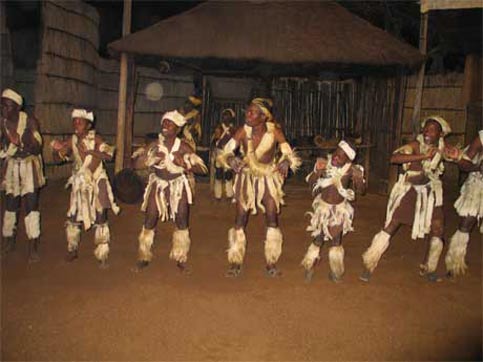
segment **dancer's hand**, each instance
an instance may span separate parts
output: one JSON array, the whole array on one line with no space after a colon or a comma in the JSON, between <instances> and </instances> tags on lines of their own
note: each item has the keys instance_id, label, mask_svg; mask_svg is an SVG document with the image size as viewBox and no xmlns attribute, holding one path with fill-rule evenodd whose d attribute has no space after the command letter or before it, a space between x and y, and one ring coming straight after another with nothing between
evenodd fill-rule
<instances>
[{"instance_id":1,"label":"dancer's hand","mask_svg":"<svg viewBox=\"0 0 483 362\"><path fill-rule=\"evenodd\" d=\"M445 158L453 161L457 161L460 157L460 155L462 151L456 147L447 145L444 149L444 154Z\"/></svg>"},{"instance_id":2,"label":"dancer's hand","mask_svg":"<svg viewBox=\"0 0 483 362\"><path fill-rule=\"evenodd\" d=\"M16 146L20 146L20 138L19 134L15 131L11 132L7 132L6 134L8 138L10 143L14 144Z\"/></svg>"},{"instance_id":3,"label":"dancer's hand","mask_svg":"<svg viewBox=\"0 0 483 362\"><path fill-rule=\"evenodd\" d=\"M425 159L431 159L440 151L435 147L433 147L428 150L428 151L425 155Z\"/></svg>"},{"instance_id":4,"label":"dancer's hand","mask_svg":"<svg viewBox=\"0 0 483 362\"><path fill-rule=\"evenodd\" d=\"M242 169L243 169L245 165L244 165L243 161L236 157L231 157L231 158L227 160L229 165L233 170L236 173L240 173Z\"/></svg>"},{"instance_id":5,"label":"dancer's hand","mask_svg":"<svg viewBox=\"0 0 483 362\"><path fill-rule=\"evenodd\" d=\"M288 171L290 166L290 162L288 160L284 160L278 164L277 166L277 170L285 179L288 175Z\"/></svg>"},{"instance_id":6,"label":"dancer's hand","mask_svg":"<svg viewBox=\"0 0 483 362\"><path fill-rule=\"evenodd\" d=\"M51 142L51 146L53 150L58 152L59 151L64 147L62 143L58 140L54 140Z\"/></svg>"},{"instance_id":7,"label":"dancer's hand","mask_svg":"<svg viewBox=\"0 0 483 362\"><path fill-rule=\"evenodd\" d=\"M177 152L173 153L174 160L173 161L174 164L183 168L187 168L187 166L183 158L183 154L182 156L180 152Z\"/></svg>"},{"instance_id":8,"label":"dancer's hand","mask_svg":"<svg viewBox=\"0 0 483 362\"><path fill-rule=\"evenodd\" d=\"M327 165L327 159L320 157L318 157L315 164L315 171L322 171L326 169Z\"/></svg>"}]
</instances>

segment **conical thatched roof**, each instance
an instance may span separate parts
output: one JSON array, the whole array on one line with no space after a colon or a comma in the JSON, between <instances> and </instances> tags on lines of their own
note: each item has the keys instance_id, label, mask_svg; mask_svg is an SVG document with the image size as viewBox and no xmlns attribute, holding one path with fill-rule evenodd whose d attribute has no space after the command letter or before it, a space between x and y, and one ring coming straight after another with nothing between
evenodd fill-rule
<instances>
[{"instance_id":1,"label":"conical thatched roof","mask_svg":"<svg viewBox=\"0 0 483 362\"><path fill-rule=\"evenodd\" d=\"M382 67L414 67L422 61L423 57L418 50L368 23L334 2L272 2L250 1L219 2L209 1L181 14L161 21L148 28L129 35L109 44L110 51L159 56L164 58L180 60L194 64L205 70L228 68L242 70L265 65L296 69L310 69L341 70L356 66Z\"/></svg>"}]
</instances>

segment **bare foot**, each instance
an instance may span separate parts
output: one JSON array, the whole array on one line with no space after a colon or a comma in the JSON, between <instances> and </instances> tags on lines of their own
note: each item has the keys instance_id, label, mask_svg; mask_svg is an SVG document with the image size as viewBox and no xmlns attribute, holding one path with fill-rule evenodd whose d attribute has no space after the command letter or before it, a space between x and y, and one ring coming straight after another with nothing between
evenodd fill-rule
<instances>
[{"instance_id":1,"label":"bare foot","mask_svg":"<svg viewBox=\"0 0 483 362\"><path fill-rule=\"evenodd\" d=\"M36 263L40 261L40 257L37 251L32 251L29 256L28 261L28 263L33 264L31 263Z\"/></svg>"},{"instance_id":2,"label":"bare foot","mask_svg":"<svg viewBox=\"0 0 483 362\"><path fill-rule=\"evenodd\" d=\"M365 269L361 275L359 277L360 280L364 282L369 282L371 278L372 275L370 271L366 269Z\"/></svg>"},{"instance_id":3,"label":"bare foot","mask_svg":"<svg viewBox=\"0 0 483 362\"><path fill-rule=\"evenodd\" d=\"M305 270L304 277L305 283L311 283L312 279L313 279L314 273L315 271L313 267L309 269L307 269Z\"/></svg>"},{"instance_id":4,"label":"bare foot","mask_svg":"<svg viewBox=\"0 0 483 362\"><path fill-rule=\"evenodd\" d=\"M191 275L191 270L186 264L186 263L177 262L177 265L178 269L182 274L187 275Z\"/></svg>"},{"instance_id":5,"label":"bare foot","mask_svg":"<svg viewBox=\"0 0 483 362\"><path fill-rule=\"evenodd\" d=\"M101 260L103 261L99 261L99 269L100 269L104 270L109 268L109 263L108 265L107 260Z\"/></svg>"},{"instance_id":6,"label":"bare foot","mask_svg":"<svg viewBox=\"0 0 483 362\"><path fill-rule=\"evenodd\" d=\"M10 237L6 237L3 239L2 248L2 256L6 256L11 253L15 251L16 247L16 242L14 238Z\"/></svg>"},{"instance_id":7,"label":"bare foot","mask_svg":"<svg viewBox=\"0 0 483 362\"><path fill-rule=\"evenodd\" d=\"M329 280L335 283L338 283L342 281L342 278L338 276L332 272L329 272L328 276Z\"/></svg>"},{"instance_id":8,"label":"bare foot","mask_svg":"<svg viewBox=\"0 0 483 362\"><path fill-rule=\"evenodd\" d=\"M268 265L267 264L266 269L267 276L272 277L280 277L282 274L276 267L275 265Z\"/></svg>"},{"instance_id":9,"label":"bare foot","mask_svg":"<svg viewBox=\"0 0 483 362\"><path fill-rule=\"evenodd\" d=\"M428 272L427 267L425 264L420 264L420 270L419 274L428 281L431 282L440 282L442 281L442 277L441 279L436 272Z\"/></svg>"},{"instance_id":10,"label":"bare foot","mask_svg":"<svg viewBox=\"0 0 483 362\"><path fill-rule=\"evenodd\" d=\"M140 261L137 261L135 266L132 269L131 267L131 271L137 273L142 271L149 265L149 261L142 260L138 260Z\"/></svg>"},{"instance_id":11,"label":"bare foot","mask_svg":"<svg viewBox=\"0 0 483 362\"><path fill-rule=\"evenodd\" d=\"M225 273L225 277L229 277L234 278L238 277L241 273L241 266L236 264L232 264L229 268L227 272Z\"/></svg>"},{"instance_id":12,"label":"bare foot","mask_svg":"<svg viewBox=\"0 0 483 362\"><path fill-rule=\"evenodd\" d=\"M436 282L440 282L442 281L442 277L441 279L436 272L431 272L423 275L423 276L427 281L432 283Z\"/></svg>"},{"instance_id":13,"label":"bare foot","mask_svg":"<svg viewBox=\"0 0 483 362\"><path fill-rule=\"evenodd\" d=\"M70 251L66 254L65 258L64 258L66 262L71 262L78 258L78 254L77 250L73 250L75 251Z\"/></svg>"}]
</instances>

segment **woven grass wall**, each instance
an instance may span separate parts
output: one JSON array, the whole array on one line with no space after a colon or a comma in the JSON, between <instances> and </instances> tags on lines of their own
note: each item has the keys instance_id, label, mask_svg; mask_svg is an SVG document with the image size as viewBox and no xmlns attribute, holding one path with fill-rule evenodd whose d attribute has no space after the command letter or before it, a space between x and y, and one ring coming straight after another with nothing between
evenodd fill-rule
<instances>
[{"instance_id":1,"label":"woven grass wall","mask_svg":"<svg viewBox=\"0 0 483 362\"><path fill-rule=\"evenodd\" d=\"M0 89L13 86L14 82L13 67L13 61L11 43L11 38L10 33L6 25L6 11L4 2L0 2Z\"/></svg>"},{"instance_id":2,"label":"woven grass wall","mask_svg":"<svg viewBox=\"0 0 483 362\"><path fill-rule=\"evenodd\" d=\"M67 176L70 172L71 165L53 166L51 151L48 145L53 138L62 137L72 132L70 113L73 107L81 105L95 110L97 101L96 93L97 87L96 77L98 61L98 37L99 15L94 8L80 1L48 1L42 3L42 24L41 52L37 67L37 74L35 92L35 114L40 122L44 138L44 159L46 166L46 173L48 177L60 177Z\"/></svg>"}]
</instances>

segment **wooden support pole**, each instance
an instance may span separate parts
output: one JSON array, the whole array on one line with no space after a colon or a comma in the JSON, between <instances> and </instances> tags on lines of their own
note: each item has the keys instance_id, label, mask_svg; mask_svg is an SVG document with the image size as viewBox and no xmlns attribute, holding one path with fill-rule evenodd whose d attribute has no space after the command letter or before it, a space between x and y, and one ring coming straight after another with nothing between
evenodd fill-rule
<instances>
[{"instance_id":1,"label":"wooden support pole","mask_svg":"<svg viewBox=\"0 0 483 362\"><path fill-rule=\"evenodd\" d=\"M208 112L207 87L207 77L203 73L202 78L202 102L200 111L201 113L201 128L202 135L200 138L200 143L209 149L210 145L211 129L208 116ZM202 141L205 140L205 142Z\"/></svg>"},{"instance_id":2,"label":"wooden support pole","mask_svg":"<svg viewBox=\"0 0 483 362\"><path fill-rule=\"evenodd\" d=\"M422 97L424 82L426 61L424 61L419 69L416 87L416 93L413 111L411 120L412 124L412 128L413 136L415 137L419 131L420 115L422 101ZM427 55L427 43L428 21L429 13L422 13L421 16L420 26L420 30L419 49L423 55Z\"/></svg>"},{"instance_id":3,"label":"wooden support pole","mask_svg":"<svg viewBox=\"0 0 483 362\"><path fill-rule=\"evenodd\" d=\"M128 72L129 76L128 83L129 91L127 97L127 105L125 126L125 140L124 157L123 168L130 167L131 161L130 163L131 158L133 139L133 126L136 97L138 83L138 79L135 62L132 56L128 61Z\"/></svg>"},{"instance_id":4,"label":"wooden support pole","mask_svg":"<svg viewBox=\"0 0 483 362\"><path fill-rule=\"evenodd\" d=\"M119 91L118 102L118 115L117 122L116 145L115 173L117 173L123 169L123 164L125 149L124 150L125 142L125 132L126 106L127 90L128 68L128 57L126 53L121 53L120 70ZM131 23L131 11L132 5L131 0L124 0L123 26L122 35L125 36L130 33Z\"/></svg>"}]
</instances>

